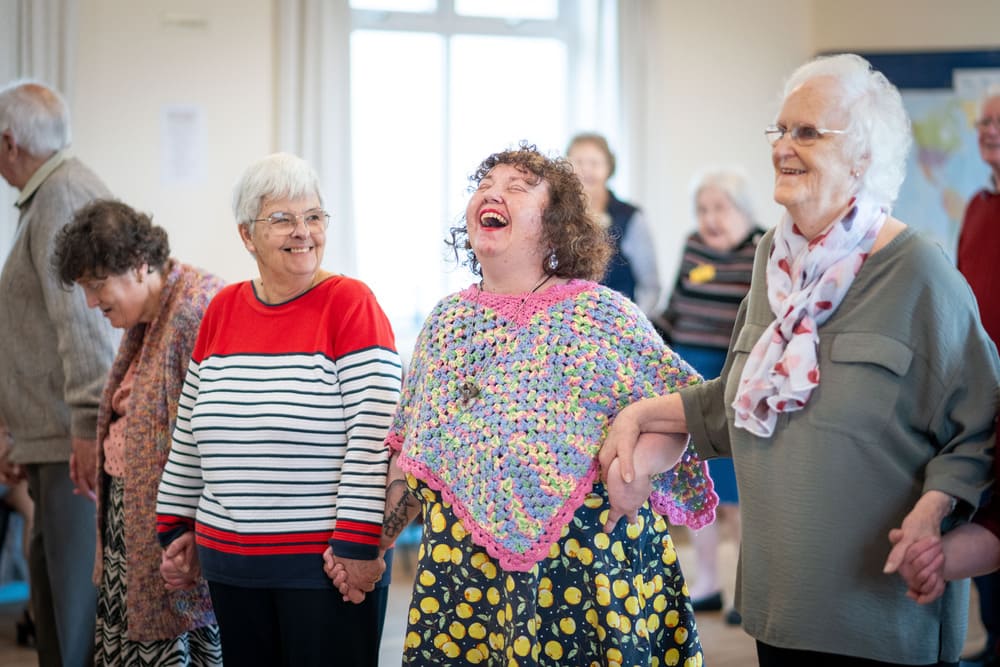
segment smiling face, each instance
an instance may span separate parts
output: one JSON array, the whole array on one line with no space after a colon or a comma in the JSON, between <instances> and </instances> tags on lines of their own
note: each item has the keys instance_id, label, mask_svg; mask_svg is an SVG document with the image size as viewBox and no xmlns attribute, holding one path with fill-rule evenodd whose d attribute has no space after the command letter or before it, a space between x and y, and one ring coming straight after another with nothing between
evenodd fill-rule
<instances>
[{"instance_id":1,"label":"smiling face","mask_svg":"<svg viewBox=\"0 0 1000 667\"><path fill-rule=\"evenodd\" d=\"M772 160L775 171L774 200L787 209L792 219L807 237L811 238L820 232L840 213L847 207L859 188L860 180L852 171L862 172L863 167L848 160L845 149L845 134L826 134L808 146L799 146L787 133L772 146ZM818 128L842 130L846 128L850 119L840 87L832 77L818 77L807 81L793 90L786 98L776 121L777 125L788 128L798 125L808 125Z\"/></svg>"},{"instance_id":2,"label":"smiling face","mask_svg":"<svg viewBox=\"0 0 1000 667\"><path fill-rule=\"evenodd\" d=\"M254 256L258 264L262 280L266 283L283 283L310 282L320 268L325 244L325 231L310 231L302 218L297 216L295 228L288 234L274 230L265 219L278 211L299 216L305 212L321 208L320 200L315 194L293 198L265 198L256 217L259 221L255 222L251 231L249 225L240 225L239 230L245 246Z\"/></svg>"},{"instance_id":3,"label":"smiling face","mask_svg":"<svg viewBox=\"0 0 1000 667\"><path fill-rule=\"evenodd\" d=\"M980 115L980 119L991 118L995 121L987 126L978 129L978 142L982 159L990 166L997 183L1000 188L1000 96L994 96L984 102Z\"/></svg>"},{"instance_id":4,"label":"smiling face","mask_svg":"<svg viewBox=\"0 0 1000 667\"><path fill-rule=\"evenodd\" d=\"M466 214L466 226L470 244L483 270L483 277L487 284L518 275L534 277L539 275L545 250L542 246L542 216L548 203L548 184L528 171L506 164L499 164L483 177L468 204Z\"/></svg>"},{"instance_id":5,"label":"smiling face","mask_svg":"<svg viewBox=\"0 0 1000 667\"><path fill-rule=\"evenodd\" d=\"M698 190L695 204L699 235L710 248L719 252L729 252L748 235L750 223L746 215L735 206L726 192L718 187L707 185Z\"/></svg>"},{"instance_id":6,"label":"smiling face","mask_svg":"<svg viewBox=\"0 0 1000 667\"><path fill-rule=\"evenodd\" d=\"M154 284L150 273L144 265L121 274L108 276L98 270L95 275L85 276L77 280L77 284L81 286L86 297L88 307L100 309L113 327L124 329L130 328L141 322L150 322L158 304L158 299L154 297L150 287Z\"/></svg>"}]
</instances>

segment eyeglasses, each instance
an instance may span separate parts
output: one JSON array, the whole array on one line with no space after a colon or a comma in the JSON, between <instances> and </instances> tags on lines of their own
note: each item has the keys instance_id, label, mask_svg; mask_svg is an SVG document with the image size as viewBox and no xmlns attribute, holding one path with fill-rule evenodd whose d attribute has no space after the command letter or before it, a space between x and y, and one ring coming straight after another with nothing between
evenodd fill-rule
<instances>
[{"instance_id":1,"label":"eyeglasses","mask_svg":"<svg viewBox=\"0 0 1000 667\"><path fill-rule=\"evenodd\" d=\"M992 126L993 126L1000 130L1000 116L987 116L976 121L975 125L980 130L985 130Z\"/></svg>"},{"instance_id":2,"label":"eyeglasses","mask_svg":"<svg viewBox=\"0 0 1000 667\"><path fill-rule=\"evenodd\" d=\"M278 211L271 214L267 218L254 219L253 222L267 222L272 230L278 234L290 235L297 227L297 221L301 218L310 233L317 233L325 231L329 224L330 216L327 212L321 209L313 209L298 215L291 213Z\"/></svg>"},{"instance_id":3,"label":"eyeglasses","mask_svg":"<svg viewBox=\"0 0 1000 667\"><path fill-rule=\"evenodd\" d=\"M774 125L767 127L763 132L772 146L776 144L783 137L788 134L796 145L803 146L807 146L811 145L828 134L845 134L847 130L839 130L820 128L804 124L796 124L790 128L780 125Z\"/></svg>"}]
</instances>

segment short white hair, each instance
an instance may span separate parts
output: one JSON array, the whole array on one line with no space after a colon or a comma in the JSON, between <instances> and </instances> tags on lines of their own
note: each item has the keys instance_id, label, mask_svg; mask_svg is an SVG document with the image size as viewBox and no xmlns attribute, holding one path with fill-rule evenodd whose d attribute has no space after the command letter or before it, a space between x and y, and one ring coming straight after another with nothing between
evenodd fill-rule
<instances>
[{"instance_id":1,"label":"short white hair","mask_svg":"<svg viewBox=\"0 0 1000 667\"><path fill-rule=\"evenodd\" d=\"M288 153L274 153L255 162L246 169L234 188L232 205L234 216L238 224L246 224L253 228L253 221L259 216L261 208L265 199L278 198L295 198L314 195L322 202L320 183L317 173L305 160Z\"/></svg>"},{"instance_id":2,"label":"short white hair","mask_svg":"<svg viewBox=\"0 0 1000 667\"><path fill-rule=\"evenodd\" d=\"M987 87L985 93L978 101L976 115L976 120L982 118L983 110L986 104L994 98L1000 98L1000 83L993 83Z\"/></svg>"},{"instance_id":3,"label":"short white hair","mask_svg":"<svg viewBox=\"0 0 1000 667\"><path fill-rule=\"evenodd\" d=\"M737 210L741 212L747 219L748 225L752 225L756 219L748 179L745 172L742 168L734 166L726 166L722 167L710 167L697 172L693 178L690 190L693 208L697 210L697 199L703 189L707 187L717 188L727 196Z\"/></svg>"},{"instance_id":4,"label":"short white hair","mask_svg":"<svg viewBox=\"0 0 1000 667\"><path fill-rule=\"evenodd\" d=\"M830 77L837 81L843 94L839 100L850 117L844 138L848 158L860 163L866 159L868 164L861 183L860 194L869 196L877 202L891 206L895 202L906 172L906 162L912 141L911 125L898 90L882 73L873 69L867 60L854 53L818 57L795 70L785 84L784 93L785 100L799 85L816 78Z\"/></svg>"},{"instance_id":5,"label":"short white hair","mask_svg":"<svg viewBox=\"0 0 1000 667\"><path fill-rule=\"evenodd\" d=\"M9 83L0 90L0 132L9 130L17 145L32 156L44 157L64 149L71 143L69 110L62 96L54 89L38 81L21 79Z\"/></svg>"}]
</instances>

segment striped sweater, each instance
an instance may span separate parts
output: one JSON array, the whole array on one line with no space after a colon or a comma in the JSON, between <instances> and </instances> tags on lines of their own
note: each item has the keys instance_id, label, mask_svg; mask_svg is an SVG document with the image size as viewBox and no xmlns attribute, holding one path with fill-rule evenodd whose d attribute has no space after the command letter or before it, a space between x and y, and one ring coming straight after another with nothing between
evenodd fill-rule
<instances>
[{"instance_id":1,"label":"striped sweater","mask_svg":"<svg viewBox=\"0 0 1000 667\"><path fill-rule=\"evenodd\" d=\"M666 311L652 319L653 323L668 344L683 344L724 350L728 348L739 305L749 290L756 247L764 231L756 226L744 240L729 252L719 252L706 245L697 233L690 235L685 245L677 279Z\"/></svg>"},{"instance_id":2,"label":"striped sweater","mask_svg":"<svg viewBox=\"0 0 1000 667\"><path fill-rule=\"evenodd\" d=\"M322 568L321 554L329 543L340 557L375 559L382 523L388 450L383 443L400 390L401 368L390 325L369 289L361 282L335 275L297 298L283 304L265 305L256 298L250 281L227 287L212 301L202 323L181 396L171 451L161 480L157 500L157 528L161 543L167 544L183 532L194 528L203 575L209 580L247 587L327 588L331 585Z\"/></svg>"}]
</instances>

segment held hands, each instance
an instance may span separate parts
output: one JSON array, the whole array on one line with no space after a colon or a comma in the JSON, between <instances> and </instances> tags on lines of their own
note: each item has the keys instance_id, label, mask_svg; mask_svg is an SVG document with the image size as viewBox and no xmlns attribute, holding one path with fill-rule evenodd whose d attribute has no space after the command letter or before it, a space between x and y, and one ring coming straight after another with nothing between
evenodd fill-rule
<instances>
[{"instance_id":1,"label":"held hands","mask_svg":"<svg viewBox=\"0 0 1000 667\"><path fill-rule=\"evenodd\" d=\"M610 433L599 456L602 466L602 479L605 483L611 507L607 520L603 528L606 533L612 532L623 515L629 523L637 523L638 511L653 491L652 476L666 471L675 465L683 452L688 440L687 435L651 433L639 433L635 430L634 445L629 450L629 456L634 456L631 474L626 478L624 456L615 456L605 467L604 456L611 438ZM613 445L619 454L624 451L623 442L627 447L631 434ZM627 427L623 427L623 432L629 432Z\"/></svg>"},{"instance_id":2,"label":"held hands","mask_svg":"<svg viewBox=\"0 0 1000 667\"><path fill-rule=\"evenodd\" d=\"M605 483L610 505L607 520L602 528L605 533L612 533L623 516L630 525L638 522L638 511L649 497L652 491L652 481L650 476L640 476L632 482L625 482L622 475L620 459L616 458L612 462L606 472L606 479Z\"/></svg>"},{"instance_id":3,"label":"held hands","mask_svg":"<svg viewBox=\"0 0 1000 667\"><path fill-rule=\"evenodd\" d=\"M71 442L72 450L70 461L70 477L75 486L74 494L86 496L92 500L96 500L97 451L97 439L86 439L73 437Z\"/></svg>"},{"instance_id":4,"label":"held hands","mask_svg":"<svg viewBox=\"0 0 1000 667\"><path fill-rule=\"evenodd\" d=\"M186 532L169 544L163 551L160 568L160 572L166 584L166 590L171 591L186 590L194 587L200 576L200 566L193 532Z\"/></svg>"},{"instance_id":5,"label":"held hands","mask_svg":"<svg viewBox=\"0 0 1000 667\"><path fill-rule=\"evenodd\" d=\"M941 543L940 524L952 507L952 498L941 491L931 490L924 493L904 519L900 527L890 531L889 539L893 546L888 556L883 570L885 574L899 573L909 587L908 596L920 603L928 603L940 596L944 590L944 558Z\"/></svg>"},{"instance_id":6,"label":"held hands","mask_svg":"<svg viewBox=\"0 0 1000 667\"><path fill-rule=\"evenodd\" d=\"M927 604L934 601L944 593L945 587L944 567L945 559L941 539L930 536L916 541L907 549L902 562L898 566L897 571L908 587L907 596L920 604ZM898 544L904 536L902 529L892 529L889 534L890 543Z\"/></svg>"},{"instance_id":7,"label":"held hands","mask_svg":"<svg viewBox=\"0 0 1000 667\"><path fill-rule=\"evenodd\" d=\"M371 560L361 560L338 557L333 553L332 548L328 547L323 555L324 565L324 571L343 596L343 600L357 604L363 601L366 593L374 590L376 584L381 578L386 568L381 551L377 559Z\"/></svg>"}]
</instances>

